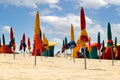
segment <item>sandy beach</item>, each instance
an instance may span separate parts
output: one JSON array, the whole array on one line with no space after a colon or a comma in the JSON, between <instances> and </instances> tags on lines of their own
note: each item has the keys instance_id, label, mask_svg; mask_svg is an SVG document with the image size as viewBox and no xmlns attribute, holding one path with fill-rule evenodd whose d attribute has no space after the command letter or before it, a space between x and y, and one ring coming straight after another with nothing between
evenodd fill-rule
<instances>
[{"instance_id":1,"label":"sandy beach","mask_svg":"<svg viewBox=\"0 0 120 80\"><path fill-rule=\"evenodd\" d=\"M91 59L87 59L87 70L84 69L84 59L76 59L76 63L73 63L73 60L70 60L70 58L58 57L46 57L46 60L45 57L42 57L42 62L41 60L41 56L37 57L37 64L38 65L34 66L34 58L33 56L25 55L25 57L22 56L24 55L19 54L16 55L16 59L14 61L13 56L14 55L8 54L5 57L4 54L0 54L0 80L104 80L120 80L120 75L119 77L120 71L120 61L116 61L114 66L112 66L112 64L111 60L101 60L101 62L98 61L100 60Z\"/></svg>"}]
</instances>

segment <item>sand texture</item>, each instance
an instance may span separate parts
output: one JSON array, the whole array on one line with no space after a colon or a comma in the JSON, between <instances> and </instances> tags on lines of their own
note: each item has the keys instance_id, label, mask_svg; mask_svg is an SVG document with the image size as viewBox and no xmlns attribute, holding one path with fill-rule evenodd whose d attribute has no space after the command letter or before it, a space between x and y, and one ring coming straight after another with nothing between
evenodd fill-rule
<instances>
[{"instance_id":1,"label":"sand texture","mask_svg":"<svg viewBox=\"0 0 120 80\"><path fill-rule=\"evenodd\" d=\"M37 64L38 65L34 66L34 58L33 56L25 55L25 57L22 56L24 55L19 54L16 55L16 59L14 61L13 56L14 55L8 54L5 57L4 54L0 54L0 80L120 80L120 61L116 61L114 66L112 66L112 61L110 60L101 60L101 62L98 61L100 60L91 59L87 59L87 70L84 69L84 59L76 59L76 61L74 64L72 59L71 61L70 58L58 57L46 57L46 60L45 57L42 57L42 61L40 56L38 57L37 58Z\"/></svg>"}]
</instances>

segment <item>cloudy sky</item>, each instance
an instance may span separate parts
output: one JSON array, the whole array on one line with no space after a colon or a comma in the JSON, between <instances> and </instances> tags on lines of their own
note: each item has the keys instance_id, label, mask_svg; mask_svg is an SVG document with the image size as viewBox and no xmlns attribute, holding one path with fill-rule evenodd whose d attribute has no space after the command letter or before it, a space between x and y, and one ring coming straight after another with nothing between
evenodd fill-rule
<instances>
[{"instance_id":1,"label":"cloudy sky","mask_svg":"<svg viewBox=\"0 0 120 80\"><path fill-rule=\"evenodd\" d=\"M66 35L67 39L68 37L68 43L70 40L70 28L71 22L74 26L75 34L75 41L79 38L80 32L80 7L83 6L85 12L87 25L86 26L89 37L91 37L91 41L94 42L98 41L97 40L97 33L100 32L101 34L101 41L105 39L105 43L107 39L107 25L109 21L111 23L112 35L113 41L116 36L118 39L118 43L120 43L120 38L119 40L120 34L120 1L118 0L0 0L0 38L4 32L6 40L6 44L8 44L10 40L9 37L9 30L12 25L14 32L17 46L17 50L18 50L19 44L23 34L24 32L26 35L26 40L29 36L31 40L31 44L33 44L34 28L34 23L36 11L39 11L40 15L40 20L42 33L45 33L49 41L53 41L57 43L58 44L55 48L55 52L58 52L56 51L61 50L62 41Z\"/></svg>"}]
</instances>

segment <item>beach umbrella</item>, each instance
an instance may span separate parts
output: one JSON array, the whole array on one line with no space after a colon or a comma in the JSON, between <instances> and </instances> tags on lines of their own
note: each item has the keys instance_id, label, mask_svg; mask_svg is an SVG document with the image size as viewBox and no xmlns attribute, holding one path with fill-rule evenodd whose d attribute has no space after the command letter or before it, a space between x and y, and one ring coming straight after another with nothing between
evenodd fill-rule
<instances>
[{"instance_id":1,"label":"beach umbrella","mask_svg":"<svg viewBox=\"0 0 120 80\"><path fill-rule=\"evenodd\" d=\"M5 39L4 34L2 34L3 44L5 47Z\"/></svg>"},{"instance_id":2,"label":"beach umbrella","mask_svg":"<svg viewBox=\"0 0 120 80\"><path fill-rule=\"evenodd\" d=\"M36 66L36 52L38 49L39 51L41 47L40 36L40 25L39 12L37 11L34 25L34 40L35 52L35 61L34 65ZM42 55L41 54L41 56L42 56Z\"/></svg>"},{"instance_id":3,"label":"beach umbrella","mask_svg":"<svg viewBox=\"0 0 120 80\"><path fill-rule=\"evenodd\" d=\"M98 39L97 40L99 45L100 43L100 32L98 32Z\"/></svg>"},{"instance_id":4,"label":"beach umbrella","mask_svg":"<svg viewBox=\"0 0 120 80\"><path fill-rule=\"evenodd\" d=\"M40 28L40 35L39 33L40 37L40 40L42 40L42 33Z\"/></svg>"},{"instance_id":5,"label":"beach umbrella","mask_svg":"<svg viewBox=\"0 0 120 80\"><path fill-rule=\"evenodd\" d=\"M49 51L49 43L47 38L45 36L45 44L44 48L48 51L48 56L50 56Z\"/></svg>"},{"instance_id":6,"label":"beach umbrella","mask_svg":"<svg viewBox=\"0 0 120 80\"><path fill-rule=\"evenodd\" d=\"M30 43L30 38L28 36L28 50L30 51L31 48Z\"/></svg>"},{"instance_id":7,"label":"beach umbrella","mask_svg":"<svg viewBox=\"0 0 120 80\"><path fill-rule=\"evenodd\" d=\"M73 24L71 24L71 42L74 41L74 31Z\"/></svg>"},{"instance_id":8,"label":"beach umbrella","mask_svg":"<svg viewBox=\"0 0 120 80\"><path fill-rule=\"evenodd\" d=\"M10 48L14 47L13 48L13 50L14 52L16 48L15 44L15 40L12 27L10 29L10 40L11 38L10 44ZM13 57L15 60L15 53L13 53Z\"/></svg>"},{"instance_id":9,"label":"beach umbrella","mask_svg":"<svg viewBox=\"0 0 120 80\"><path fill-rule=\"evenodd\" d=\"M115 42L114 47L117 47L117 37L115 37Z\"/></svg>"},{"instance_id":10,"label":"beach umbrella","mask_svg":"<svg viewBox=\"0 0 120 80\"><path fill-rule=\"evenodd\" d=\"M92 49L91 46L91 41L89 36L88 41L88 49L89 53L90 53Z\"/></svg>"},{"instance_id":11,"label":"beach umbrella","mask_svg":"<svg viewBox=\"0 0 120 80\"><path fill-rule=\"evenodd\" d=\"M5 51L5 39L4 34L2 34L3 46L3 54Z\"/></svg>"},{"instance_id":12,"label":"beach umbrella","mask_svg":"<svg viewBox=\"0 0 120 80\"><path fill-rule=\"evenodd\" d=\"M108 22L107 33L108 40L107 43L108 48L112 49L111 50L112 63L113 67L114 66L113 55L113 48L112 50L113 44L112 38L111 27L110 22Z\"/></svg>"},{"instance_id":13,"label":"beach umbrella","mask_svg":"<svg viewBox=\"0 0 120 80\"><path fill-rule=\"evenodd\" d=\"M65 48L68 49L69 49L67 41L67 37L65 37Z\"/></svg>"},{"instance_id":14,"label":"beach umbrella","mask_svg":"<svg viewBox=\"0 0 120 80\"><path fill-rule=\"evenodd\" d=\"M105 48L104 46L105 44L103 39L102 44L101 52L103 52Z\"/></svg>"},{"instance_id":15,"label":"beach umbrella","mask_svg":"<svg viewBox=\"0 0 120 80\"><path fill-rule=\"evenodd\" d=\"M11 40L15 38L14 37L12 26L10 29L10 38Z\"/></svg>"},{"instance_id":16,"label":"beach umbrella","mask_svg":"<svg viewBox=\"0 0 120 80\"><path fill-rule=\"evenodd\" d=\"M41 48L41 42L42 44L41 39L42 35L41 37L42 33L41 35L40 25L39 12L37 11L34 25L34 42L35 48L36 50Z\"/></svg>"},{"instance_id":17,"label":"beach umbrella","mask_svg":"<svg viewBox=\"0 0 120 80\"><path fill-rule=\"evenodd\" d=\"M85 69L87 69L86 62L86 50L85 45L87 41L88 43L88 35L86 29L86 23L84 11L83 7L81 7L80 14L80 19L81 23L80 21L81 28L80 39L80 44L81 48L84 48L84 59Z\"/></svg>"},{"instance_id":18,"label":"beach umbrella","mask_svg":"<svg viewBox=\"0 0 120 80\"><path fill-rule=\"evenodd\" d=\"M48 50L49 50L49 44L47 43L49 43L47 38L45 36L45 46L46 44L45 49Z\"/></svg>"},{"instance_id":19,"label":"beach umbrella","mask_svg":"<svg viewBox=\"0 0 120 80\"><path fill-rule=\"evenodd\" d=\"M75 41L74 40L74 31L73 24L71 24L71 28L70 33L71 35L70 36L71 40L68 44L68 46L71 48L69 49L73 49L76 45Z\"/></svg>"},{"instance_id":20,"label":"beach umbrella","mask_svg":"<svg viewBox=\"0 0 120 80\"><path fill-rule=\"evenodd\" d=\"M0 39L0 48L1 46L1 37Z\"/></svg>"},{"instance_id":21,"label":"beach umbrella","mask_svg":"<svg viewBox=\"0 0 120 80\"><path fill-rule=\"evenodd\" d=\"M65 37L65 43L64 47L65 45L65 49L67 56L68 59L68 54L67 49L69 49L67 41L67 37Z\"/></svg>"},{"instance_id":22,"label":"beach umbrella","mask_svg":"<svg viewBox=\"0 0 120 80\"><path fill-rule=\"evenodd\" d=\"M66 51L68 57L68 54L66 50L70 48L69 47L67 43L67 37L65 37L65 39L63 41L62 49L62 53L64 53L64 58L65 56L64 50L65 51Z\"/></svg>"},{"instance_id":23,"label":"beach umbrella","mask_svg":"<svg viewBox=\"0 0 120 80\"><path fill-rule=\"evenodd\" d=\"M48 51L48 52L45 53L48 53L48 54L45 54L45 59L46 57L46 56L50 56L49 53L49 47L49 42L46 36L45 35L44 33L43 35L43 39L44 49L47 51Z\"/></svg>"},{"instance_id":24,"label":"beach umbrella","mask_svg":"<svg viewBox=\"0 0 120 80\"><path fill-rule=\"evenodd\" d=\"M10 47L13 47L13 51L15 51L16 47L15 44L15 40L13 30L11 26L10 31L10 41L11 39L10 43Z\"/></svg>"},{"instance_id":25,"label":"beach umbrella","mask_svg":"<svg viewBox=\"0 0 120 80\"><path fill-rule=\"evenodd\" d=\"M100 32L98 32L97 44L97 48L99 52L99 62L100 60L100 50L101 46L100 39Z\"/></svg>"},{"instance_id":26,"label":"beach umbrella","mask_svg":"<svg viewBox=\"0 0 120 80\"><path fill-rule=\"evenodd\" d=\"M71 53L72 54L73 47L74 49L76 46L76 44L74 40L74 31L73 24L71 24L70 35L70 39L71 39L69 43L68 44L69 49L70 47ZM73 58L74 63L75 62L75 58ZM70 59L71 61L71 57L70 55Z\"/></svg>"},{"instance_id":27,"label":"beach umbrella","mask_svg":"<svg viewBox=\"0 0 120 80\"><path fill-rule=\"evenodd\" d=\"M24 32L22 39L23 50L25 53L26 47L26 39L25 34Z\"/></svg>"},{"instance_id":28,"label":"beach umbrella","mask_svg":"<svg viewBox=\"0 0 120 80\"><path fill-rule=\"evenodd\" d=\"M20 42L19 51L21 51L23 46L22 45L22 39Z\"/></svg>"},{"instance_id":29,"label":"beach umbrella","mask_svg":"<svg viewBox=\"0 0 120 80\"><path fill-rule=\"evenodd\" d=\"M39 16L39 12L37 11L35 20L34 27L34 34L38 35L40 38L40 21Z\"/></svg>"},{"instance_id":30,"label":"beach umbrella","mask_svg":"<svg viewBox=\"0 0 120 80\"><path fill-rule=\"evenodd\" d=\"M80 14L80 20L81 22L80 23L81 27L80 40L87 42L88 42L88 35L86 29L86 23L84 11L83 7L81 7ZM86 46L84 45L82 46L80 47L82 47Z\"/></svg>"},{"instance_id":31,"label":"beach umbrella","mask_svg":"<svg viewBox=\"0 0 120 80\"><path fill-rule=\"evenodd\" d=\"M13 51L17 50L16 49L15 38L14 39Z\"/></svg>"},{"instance_id":32,"label":"beach umbrella","mask_svg":"<svg viewBox=\"0 0 120 80\"><path fill-rule=\"evenodd\" d=\"M65 50L64 45L65 43L63 39L62 48L62 52L63 54Z\"/></svg>"},{"instance_id":33,"label":"beach umbrella","mask_svg":"<svg viewBox=\"0 0 120 80\"><path fill-rule=\"evenodd\" d=\"M107 45L108 47L112 47L113 46L112 35L111 30L111 26L109 22L108 21L107 33L108 40Z\"/></svg>"},{"instance_id":34,"label":"beach umbrella","mask_svg":"<svg viewBox=\"0 0 120 80\"><path fill-rule=\"evenodd\" d=\"M43 42L45 45L45 35L44 32L42 38L43 36L42 40L43 38Z\"/></svg>"},{"instance_id":35,"label":"beach umbrella","mask_svg":"<svg viewBox=\"0 0 120 80\"><path fill-rule=\"evenodd\" d=\"M118 56L117 44L117 37L115 37L115 39L114 43L115 41L114 46L115 58L119 57Z\"/></svg>"},{"instance_id":36,"label":"beach umbrella","mask_svg":"<svg viewBox=\"0 0 120 80\"><path fill-rule=\"evenodd\" d=\"M49 50L48 41L44 33L43 35L43 40L44 48L47 50Z\"/></svg>"}]
</instances>

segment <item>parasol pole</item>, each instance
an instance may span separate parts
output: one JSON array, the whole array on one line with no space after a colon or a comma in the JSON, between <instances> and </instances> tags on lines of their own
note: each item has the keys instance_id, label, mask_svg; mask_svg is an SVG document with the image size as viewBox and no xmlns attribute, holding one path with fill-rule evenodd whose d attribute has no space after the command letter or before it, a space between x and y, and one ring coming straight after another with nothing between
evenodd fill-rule
<instances>
[{"instance_id":1,"label":"parasol pole","mask_svg":"<svg viewBox=\"0 0 120 80\"><path fill-rule=\"evenodd\" d=\"M72 55L72 47L71 49L70 60L73 58L71 57Z\"/></svg>"},{"instance_id":2,"label":"parasol pole","mask_svg":"<svg viewBox=\"0 0 120 80\"><path fill-rule=\"evenodd\" d=\"M84 46L84 61L85 71L87 69L86 60L86 48Z\"/></svg>"},{"instance_id":3,"label":"parasol pole","mask_svg":"<svg viewBox=\"0 0 120 80\"><path fill-rule=\"evenodd\" d=\"M73 50L73 54L72 52L73 56L73 61L75 64L75 59L74 48Z\"/></svg>"},{"instance_id":4,"label":"parasol pole","mask_svg":"<svg viewBox=\"0 0 120 80\"><path fill-rule=\"evenodd\" d=\"M112 47L111 45L110 49L111 47L111 52L112 62L112 66L114 66L113 54Z\"/></svg>"},{"instance_id":5,"label":"parasol pole","mask_svg":"<svg viewBox=\"0 0 120 80\"><path fill-rule=\"evenodd\" d=\"M36 67L36 50L35 48L35 53L34 64Z\"/></svg>"}]
</instances>

